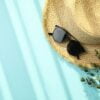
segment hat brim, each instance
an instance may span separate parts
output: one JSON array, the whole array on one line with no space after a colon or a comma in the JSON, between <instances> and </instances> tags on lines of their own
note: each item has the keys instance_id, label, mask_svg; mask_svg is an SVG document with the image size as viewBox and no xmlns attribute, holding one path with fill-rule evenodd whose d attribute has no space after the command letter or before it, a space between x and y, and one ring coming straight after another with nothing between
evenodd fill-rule
<instances>
[{"instance_id":1,"label":"hat brim","mask_svg":"<svg viewBox=\"0 0 100 100\"><path fill-rule=\"evenodd\" d=\"M99 68L100 64L100 60L97 56L96 54L96 50L99 50L100 52L100 47L99 43L98 45L96 45L82 44L86 50L87 52L80 56L80 60L79 60L75 57L70 55L67 51L66 48L66 44L60 44L55 42L51 36L50 37L48 33L53 32L55 25L58 25L64 27L66 30L67 28L65 24L69 24L67 23L67 19L63 21L60 19L65 19L65 16L62 14L61 13L62 8L64 10L65 10L63 5L63 8L62 5L59 4L58 0L47 0L43 15L43 22L44 28L46 35L46 36L48 39L51 45L55 48L57 52L70 62L78 65L81 66L85 67L90 68L94 65L98 65ZM58 7L54 5L59 5L57 4L61 5ZM61 15L59 16L60 13Z\"/></svg>"}]
</instances>

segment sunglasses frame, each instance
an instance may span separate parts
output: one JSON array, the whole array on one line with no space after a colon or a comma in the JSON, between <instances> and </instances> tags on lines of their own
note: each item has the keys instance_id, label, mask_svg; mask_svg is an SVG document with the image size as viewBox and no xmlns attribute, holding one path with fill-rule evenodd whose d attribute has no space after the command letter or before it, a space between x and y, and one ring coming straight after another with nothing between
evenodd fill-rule
<instances>
[{"instance_id":1,"label":"sunglasses frame","mask_svg":"<svg viewBox=\"0 0 100 100\"><path fill-rule=\"evenodd\" d=\"M61 26L55 25L55 29L53 30L53 33L47 33L52 36L54 33L55 32L56 28L59 28L66 32L65 33L67 34L65 35L65 39L67 35L68 41L70 42L68 43L67 48L68 48L68 45L71 43L71 41L76 41L80 45L82 49L83 48L83 51L86 52L83 46L80 44L80 42L72 35L67 30L62 27L60 27ZM77 59L80 59L79 54L77 54ZM53 39L57 42L57 41L54 39L54 36ZM61 43L63 43L63 41ZM71 38L71 37L73 37ZM73 39L72 38L73 38ZM58 42L59 43L59 42ZM70 49L70 48L69 49ZM67 50L68 51L68 50Z\"/></svg>"}]
</instances>

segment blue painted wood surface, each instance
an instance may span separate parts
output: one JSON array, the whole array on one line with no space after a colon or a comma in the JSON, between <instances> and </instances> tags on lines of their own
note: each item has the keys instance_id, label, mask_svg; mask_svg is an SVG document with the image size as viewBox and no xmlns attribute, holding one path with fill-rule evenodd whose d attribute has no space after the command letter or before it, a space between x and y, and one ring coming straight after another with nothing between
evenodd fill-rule
<instances>
[{"instance_id":1,"label":"blue painted wood surface","mask_svg":"<svg viewBox=\"0 0 100 100\"><path fill-rule=\"evenodd\" d=\"M99 91L96 90L85 85L80 82L80 78L82 74L79 68L75 65L71 64L66 61L56 53L54 49L52 49L51 45L50 47L45 37L42 24L42 12L45 2L44 0L0 0L0 100L100 100Z\"/></svg>"}]
</instances>

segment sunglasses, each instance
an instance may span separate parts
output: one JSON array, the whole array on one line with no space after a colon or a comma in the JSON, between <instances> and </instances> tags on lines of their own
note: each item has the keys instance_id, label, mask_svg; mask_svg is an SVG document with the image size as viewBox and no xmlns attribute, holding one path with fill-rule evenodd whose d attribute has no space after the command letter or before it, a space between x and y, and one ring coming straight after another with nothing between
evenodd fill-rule
<instances>
[{"instance_id":1,"label":"sunglasses","mask_svg":"<svg viewBox=\"0 0 100 100\"><path fill-rule=\"evenodd\" d=\"M55 29L54 29L53 33L48 33L49 35L53 37L54 41L58 43L62 43L66 40L70 41L69 42L67 46L67 50L70 55L77 57L77 59L80 59L80 55L85 52L86 52L84 48L79 41L66 30L64 28L57 25L55 25Z\"/></svg>"}]
</instances>

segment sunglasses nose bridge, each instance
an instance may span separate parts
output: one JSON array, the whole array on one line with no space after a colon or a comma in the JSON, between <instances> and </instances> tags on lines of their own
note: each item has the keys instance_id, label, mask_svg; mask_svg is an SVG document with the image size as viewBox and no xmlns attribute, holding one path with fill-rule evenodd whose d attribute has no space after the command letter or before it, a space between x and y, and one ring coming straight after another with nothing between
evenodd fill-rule
<instances>
[{"instance_id":1,"label":"sunglasses nose bridge","mask_svg":"<svg viewBox=\"0 0 100 100\"><path fill-rule=\"evenodd\" d=\"M70 35L66 33L66 36L65 36L67 40L70 40L68 41L72 40Z\"/></svg>"}]
</instances>

